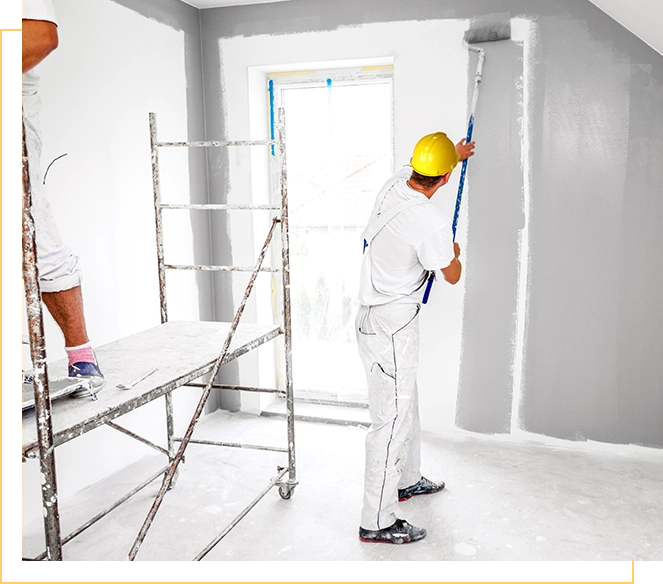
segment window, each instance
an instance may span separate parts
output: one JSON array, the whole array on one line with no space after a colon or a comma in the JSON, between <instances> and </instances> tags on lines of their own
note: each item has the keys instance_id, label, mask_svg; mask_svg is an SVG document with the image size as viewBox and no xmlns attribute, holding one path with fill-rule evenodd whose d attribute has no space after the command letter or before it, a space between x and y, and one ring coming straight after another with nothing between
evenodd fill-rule
<instances>
[{"instance_id":1,"label":"window","mask_svg":"<svg viewBox=\"0 0 663 584\"><path fill-rule=\"evenodd\" d=\"M329 71L268 75L272 111L281 106L286 109L286 136L290 227L294 386L298 397L365 402L365 375L358 356L354 331L354 320L358 306L357 295L362 252L361 237L378 191L393 169L392 66Z\"/></svg>"}]
</instances>

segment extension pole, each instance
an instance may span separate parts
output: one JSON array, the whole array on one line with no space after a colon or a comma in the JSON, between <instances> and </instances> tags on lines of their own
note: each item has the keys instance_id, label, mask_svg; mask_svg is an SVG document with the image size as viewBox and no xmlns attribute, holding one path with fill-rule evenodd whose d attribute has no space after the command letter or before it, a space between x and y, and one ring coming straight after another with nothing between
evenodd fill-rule
<instances>
[{"instance_id":1,"label":"extension pole","mask_svg":"<svg viewBox=\"0 0 663 584\"><path fill-rule=\"evenodd\" d=\"M464 39L463 44L466 48L478 54L478 58L477 69L475 75L474 87L466 138L466 143L470 142L472 138L476 109L478 101L479 87L482 80L482 73L485 56L485 50L472 46ZM455 243L456 232L466 174L468 159L464 159L462 163L461 173L452 226L452 239ZM423 305L427 303L434 280L435 276L433 271L429 277L422 301Z\"/></svg>"},{"instance_id":2,"label":"extension pole","mask_svg":"<svg viewBox=\"0 0 663 584\"><path fill-rule=\"evenodd\" d=\"M474 121L478 99L479 89L482 79L482 73L485 56L485 51L470 44L464 39L463 44L467 49L478 54L478 58L477 69L475 75L474 87L466 138L466 143L471 142L473 133ZM455 241L456 232L466 174L468 159L464 159L462 163L461 173L452 226L453 241Z\"/></svg>"}]
</instances>

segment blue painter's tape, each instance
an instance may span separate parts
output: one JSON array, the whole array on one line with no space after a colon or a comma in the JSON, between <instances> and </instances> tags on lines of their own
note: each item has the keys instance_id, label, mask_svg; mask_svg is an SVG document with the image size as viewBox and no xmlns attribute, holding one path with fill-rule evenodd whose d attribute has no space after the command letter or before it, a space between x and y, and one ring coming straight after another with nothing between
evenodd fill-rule
<instances>
[{"instance_id":1,"label":"blue painter's tape","mask_svg":"<svg viewBox=\"0 0 663 584\"><path fill-rule=\"evenodd\" d=\"M326 83L328 91L327 92L328 117L328 136L331 136L333 132L333 126L332 103L332 79L327 77Z\"/></svg>"},{"instance_id":2,"label":"blue painter's tape","mask_svg":"<svg viewBox=\"0 0 663 584\"><path fill-rule=\"evenodd\" d=\"M274 82L271 78L268 83L269 99L270 121L270 140L275 140L275 127L274 104ZM273 143L271 146L271 155L274 156L275 154L275 149Z\"/></svg>"}]
</instances>

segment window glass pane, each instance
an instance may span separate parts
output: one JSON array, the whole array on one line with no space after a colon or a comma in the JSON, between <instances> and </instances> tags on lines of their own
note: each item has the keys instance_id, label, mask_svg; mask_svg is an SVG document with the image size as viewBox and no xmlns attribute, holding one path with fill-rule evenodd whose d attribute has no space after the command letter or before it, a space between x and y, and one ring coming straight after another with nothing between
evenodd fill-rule
<instances>
[{"instance_id":1,"label":"window glass pane","mask_svg":"<svg viewBox=\"0 0 663 584\"><path fill-rule=\"evenodd\" d=\"M366 379L357 353L353 324L358 306L357 297L359 272L362 253L360 237L372 208L377 191L392 172L392 111L391 82L382 80L376 82L350 85L284 87L281 95L287 114L287 152L290 223L294 385L296 390L315 390L332 394L344 399L363 398Z\"/></svg>"}]
</instances>

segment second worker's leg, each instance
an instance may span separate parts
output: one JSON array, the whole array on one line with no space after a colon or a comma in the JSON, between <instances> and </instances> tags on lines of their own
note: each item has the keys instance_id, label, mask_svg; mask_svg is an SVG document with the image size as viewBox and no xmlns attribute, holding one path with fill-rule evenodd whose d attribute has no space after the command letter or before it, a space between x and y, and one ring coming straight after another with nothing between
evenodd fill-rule
<instances>
[{"instance_id":1,"label":"second worker's leg","mask_svg":"<svg viewBox=\"0 0 663 584\"><path fill-rule=\"evenodd\" d=\"M31 210L34 221L37 251L37 265L43 301L63 333L69 362L69 376L89 379L91 388L95 393L104 385L104 379L99 369L87 335L80 284L82 278L78 263L78 259L63 242L47 199L40 166L41 139L37 114L33 113L24 117L26 140L30 165L31 190L32 200ZM88 388L82 388L71 394L75 397L84 397L90 395Z\"/></svg>"},{"instance_id":2,"label":"second worker's leg","mask_svg":"<svg viewBox=\"0 0 663 584\"><path fill-rule=\"evenodd\" d=\"M74 347L86 344L89 340L86 329L83 307L83 301L82 297L81 286L76 287L56 292L42 292L42 298L46 306L63 333L66 347Z\"/></svg>"},{"instance_id":3,"label":"second worker's leg","mask_svg":"<svg viewBox=\"0 0 663 584\"><path fill-rule=\"evenodd\" d=\"M92 392L98 392L104 384L104 378L97 364L86 330L81 285L69 289L56 292L42 292L42 298L49 311L62 331L65 338L65 347L68 357L68 376L73 377L79 377L89 379ZM91 394L86 388L73 392L72 397L85 397Z\"/></svg>"}]
</instances>

